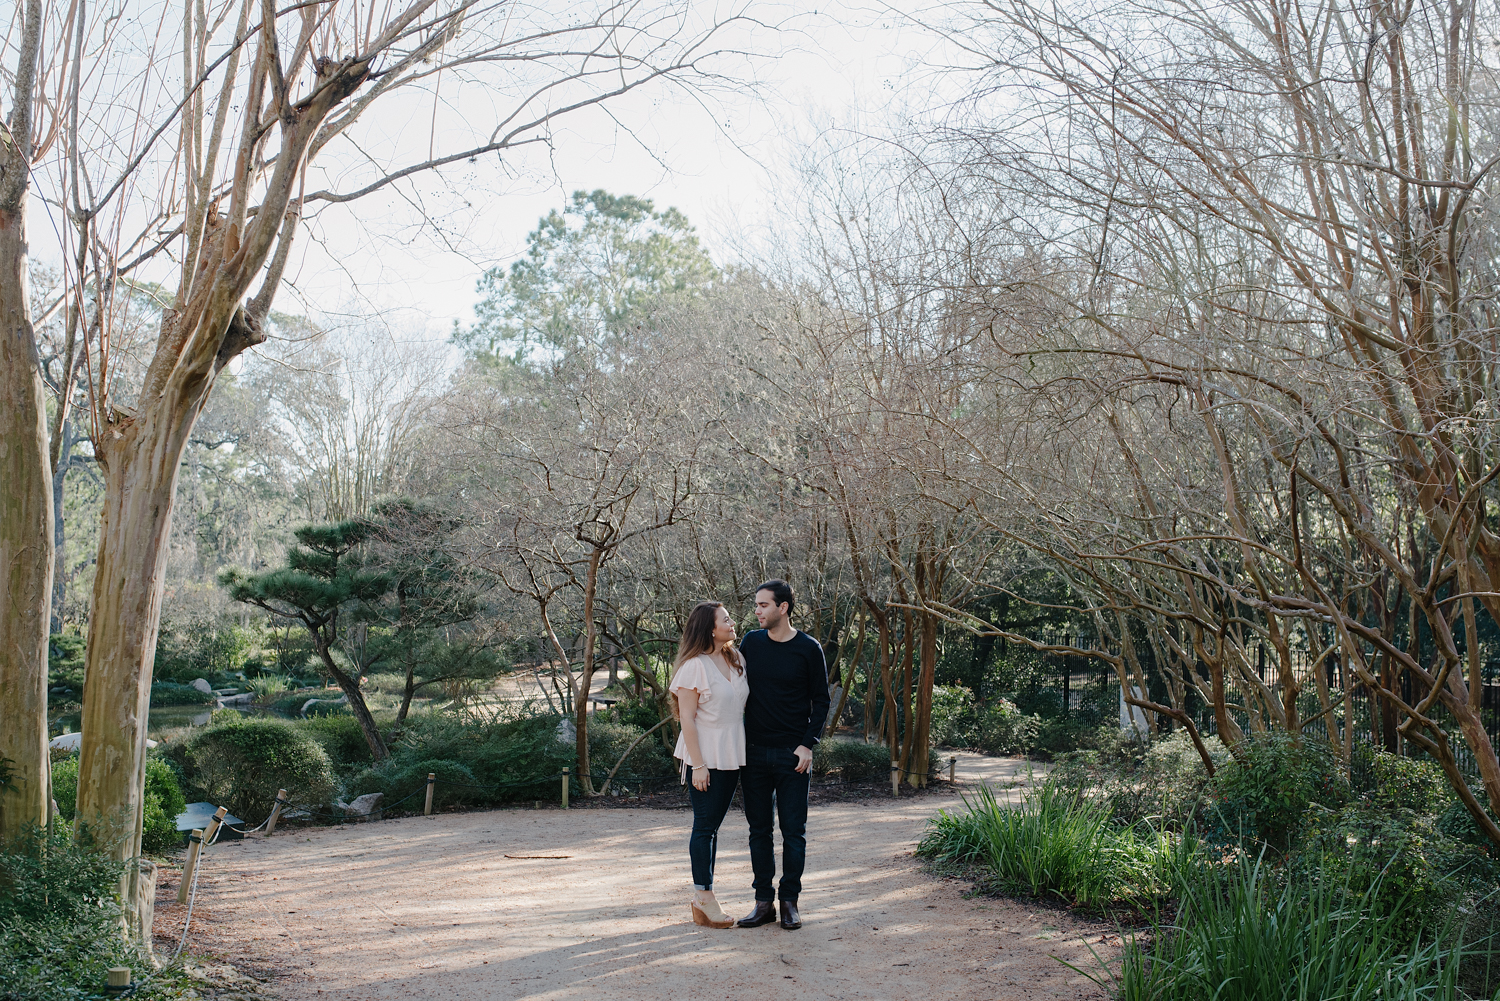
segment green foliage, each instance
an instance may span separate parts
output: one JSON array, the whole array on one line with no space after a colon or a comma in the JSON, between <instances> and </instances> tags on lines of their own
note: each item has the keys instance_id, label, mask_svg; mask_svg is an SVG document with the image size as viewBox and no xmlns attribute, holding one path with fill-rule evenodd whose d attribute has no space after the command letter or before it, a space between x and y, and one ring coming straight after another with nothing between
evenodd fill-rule
<instances>
[{"instance_id":1,"label":"green foliage","mask_svg":"<svg viewBox=\"0 0 1500 1001\"><path fill-rule=\"evenodd\" d=\"M867 744L860 740L828 738L818 743L813 749L812 773L816 775L824 775L837 771L845 782L854 782L887 779L890 773L891 762L890 751L882 744Z\"/></svg>"},{"instance_id":2,"label":"green foliage","mask_svg":"<svg viewBox=\"0 0 1500 1001\"><path fill-rule=\"evenodd\" d=\"M322 747L336 770L343 772L369 765L372 759L370 748L359 722L346 712L340 715L331 714L311 716L294 724L299 729L308 735Z\"/></svg>"},{"instance_id":3,"label":"green foliage","mask_svg":"<svg viewBox=\"0 0 1500 1001\"><path fill-rule=\"evenodd\" d=\"M390 808L400 804L400 809L411 811L424 809L425 795L419 795L409 800L413 793L425 793L425 783L429 773L435 774L434 809L441 809L485 802L491 799L467 764L445 759L389 760L379 767L366 770L359 775L351 786L350 796L379 792L384 793L383 807Z\"/></svg>"},{"instance_id":4,"label":"green foliage","mask_svg":"<svg viewBox=\"0 0 1500 1001\"><path fill-rule=\"evenodd\" d=\"M1407 810L1356 803L1337 811L1311 806L1289 867L1293 875L1312 887L1327 882L1334 891L1350 896L1350 905L1366 908L1371 914L1391 922L1391 935L1407 943L1425 932L1429 938L1449 922L1448 916L1455 907L1493 906L1500 867L1484 853L1441 833L1432 819Z\"/></svg>"},{"instance_id":5,"label":"green foliage","mask_svg":"<svg viewBox=\"0 0 1500 1001\"><path fill-rule=\"evenodd\" d=\"M1496 851L1493 844L1461 801L1454 797L1439 817L1437 823L1438 829L1446 835L1466 844L1484 847L1492 852ZM1500 825L1500 818L1489 805L1485 791L1477 783L1471 787L1471 791L1477 800L1485 809L1493 821Z\"/></svg>"},{"instance_id":6,"label":"green foliage","mask_svg":"<svg viewBox=\"0 0 1500 1001\"><path fill-rule=\"evenodd\" d=\"M61 760L52 762L51 773L52 793L60 814L64 819L70 822L74 819L76 807L79 760L78 755L74 754Z\"/></svg>"},{"instance_id":7,"label":"green foliage","mask_svg":"<svg viewBox=\"0 0 1500 1001\"><path fill-rule=\"evenodd\" d=\"M0 1001L59 1001L96 996L110 966L127 965L140 969L150 964L119 935L115 890L125 865L88 846L76 844L62 826L50 832L33 828L0 848Z\"/></svg>"},{"instance_id":8,"label":"green foliage","mask_svg":"<svg viewBox=\"0 0 1500 1001\"><path fill-rule=\"evenodd\" d=\"M49 689L66 688L66 693L60 691L52 693L52 698L81 700L82 696L85 665L86 637L74 632L63 632L50 635L48 651Z\"/></svg>"},{"instance_id":9,"label":"green foliage","mask_svg":"<svg viewBox=\"0 0 1500 1001\"><path fill-rule=\"evenodd\" d=\"M262 702L285 693L290 686L287 676L274 673L263 673L248 681L247 686L257 697Z\"/></svg>"},{"instance_id":10,"label":"green foliage","mask_svg":"<svg viewBox=\"0 0 1500 1001\"><path fill-rule=\"evenodd\" d=\"M216 622L199 622L161 630L158 640L152 678L158 681L186 684L200 677L210 680L226 678L243 668L247 657L254 644L254 637L250 632L236 625Z\"/></svg>"},{"instance_id":11,"label":"green foliage","mask_svg":"<svg viewBox=\"0 0 1500 1001\"><path fill-rule=\"evenodd\" d=\"M145 773L144 819L142 849L145 853L161 853L176 847L182 838L176 828L176 818L186 806L186 800L180 788L176 773L165 760L157 756L147 758Z\"/></svg>"},{"instance_id":12,"label":"green foliage","mask_svg":"<svg viewBox=\"0 0 1500 1001\"><path fill-rule=\"evenodd\" d=\"M1075 797L1053 782L1024 790L1017 805L1001 804L986 785L974 800L965 797L965 809L958 812L939 811L918 845L917 855L932 862L983 866L993 887L1039 896L1056 896L1067 902L1096 907L1152 895L1164 888L1172 858L1171 842L1165 835L1112 825L1108 805Z\"/></svg>"},{"instance_id":13,"label":"green foliage","mask_svg":"<svg viewBox=\"0 0 1500 1001\"><path fill-rule=\"evenodd\" d=\"M477 323L466 330L455 327L454 339L470 356L523 363L536 350L613 353L623 347L628 333L646 321L654 309L669 299L698 295L708 289L719 275L685 217L675 209L656 211L650 199L577 191L564 211L551 211L529 235L529 253L506 269L488 270L477 283L481 301L476 308Z\"/></svg>"},{"instance_id":14,"label":"green foliage","mask_svg":"<svg viewBox=\"0 0 1500 1001\"><path fill-rule=\"evenodd\" d=\"M518 800L557 798L560 789L556 777L563 767L573 766L574 746L556 739L557 715L531 715L528 707L520 707L486 716L435 712L410 715L402 731L390 744L391 758L380 767L368 769L352 778L345 789L349 796L376 791L384 791L393 802L413 791L396 784L398 778L414 783L418 774L425 782L424 762L445 761L463 765L474 777L474 784L490 788L476 792L470 802L489 805Z\"/></svg>"},{"instance_id":15,"label":"green foliage","mask_svg":"<svg viewBox=\"0 0 1500 1001\"><path fill-rule=\"evenodd\" d=\"M190 790L206 800L224 806L250 824L257 824L269 814L278 788L286 788L291 804L316 807L329 801L337 789L332 766L322 747L309 734L286 722L269 718L220 718L216 712L212 725L179 747L184 779Z\"/></svg>"},{"instance_id":16,"label":"green foliage","mask_svg":"<svg viewBox=\"0 0 1500 1001\"><path fill-rule=\"evenodd\" d=\"M1414 811L1418 813L1441 813L1453 799L1452 790L1440 766L1432 760L1394 755L1361 742L1354 745L1351 767L1351 784L1353 791L1373 805Z\"/></svg>"},{"instance_id":17,"label":"green foliage","mask_svg":"<svg viewBox=\"0 0 1500 1001\"><path fill-rule=\"evenodd\" d=\"M1023 714L1013 701L1002 698L993 699L987 706L979 706L968 689L956 686L934 687L932 711L932 736L935 744L977 750L991 754L1011 754L1023 752L1035 742L1042 722L1036 715Z\"/></svg>"},{"instance_id":18,"label":"green foliage","mask_svg":"<svg viewBox=\"0 0 1500 1001\"><path fill-rule=\"evenodd\" d=\"M1309 805L1315 803L1334 809L1350 800L1349 787L1321 741L1296 742L1283 734L1258 736L1249 743L1242 761L1230 761L1218 772L1212 786L1213 800L1208 822L1214 837L1225 842L1253 841L1283 853L1289 849Z\"/></svg>"},{"instance_id":19,"label":"green foliage","mask_svg":"<svg viewBox=\"0 0 1500 1001\"><path fill-rule=\"evenodd\" d=\"M152 682L150 696L150 706L156 707L183 706L213 704L216 698L210 693L206 693L190 685L171 682Z\"/></svg>"},{"instance_id":20,"label":"green foliage","mask_svg":"<svg viewBox=\"0 0 1500 1001\"><path fill-rule=\"evenodd\" d=\"M1368 891L1341 887L1337 871L1325 872L1310 885L1285 879L1264 863L1229 865L1202 860L1180 868L1175 893L1180 905L1174 922L1159 921L1125 953L1118 994L1122 1001L1297 1001L1456 998L1459 960L1441 936L1417 941L1401 938L1397 915L1378 911Z\"/></svg>"},{"instance_id":21,"label":"green foliage","mask_svg":"<svg viewBox=\"0 0 1500 1001\"><path fill-rule=\"evenodd\" d=\"M1061 754L1047 777L1077 796L1092 796L1107 802L1116 823L1131 824L1145 822L1179 832L1189 825L1203 802L1209 778L1201 757L1186 731L1178 731L1145 745L1108 724L1090 738L1097 748ZM1230 759L1226 747L1215 737L1203 738L1217 769L1222 768Z\"/></svg>"},{"instance_id":22,"label":"green foliage","mask_svg":"<svg viewBox=\"0 0 1500 1001\"><path fill-rule=\"evenodd\" d=\"M600 783L630 746L634 742L634 748L616 775L615 783L642 778L658 778L672 775L676 767L673 759L660 742L649 738L635 742L645 731L639 726L596 719L589 720L589 747L591 767L597 776L596 785Z\"/></svg>"},{"instance_id":23,"label":"green foliage","mask_svg":"<svg viewBox=\"0 0 1500 1001\"><path fill-rule=\"evenodd\" d=\"M153 754L146 761L144 800L143 852L158 854L176 847L180 840L174 818L184 810L186 803L175 772L167 762ZM79 761L77 754L52 763L52 793L61 817L68 822L75 820Z\"/></svg>"},{"instance_id":24,"label":"green foliage","mask_svg":"<svg viewBox=\"0 0 1500 1001\"><path fill-rule=\"evenodd\" d=\"M659 723L664 718L662 707L658 705L654 697L647 693L641 700L631 696L622 699L613 706L595 714L594 720L622 724L648 730Z\"/></svg>"}]
</instances>

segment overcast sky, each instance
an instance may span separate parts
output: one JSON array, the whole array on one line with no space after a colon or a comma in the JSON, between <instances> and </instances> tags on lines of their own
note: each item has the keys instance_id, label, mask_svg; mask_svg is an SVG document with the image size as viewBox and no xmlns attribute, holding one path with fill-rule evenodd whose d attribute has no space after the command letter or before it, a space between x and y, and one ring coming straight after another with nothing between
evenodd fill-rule
<instances>
[{"instance_id":1,"label":"overcast sky","mask_svg":"<svg viewBox=\"0 0 1500 1001\"><path fill-rule=\"evenodd\" d=\"M608 112L584 112L561 123L550 151L535 149L509 159L509 177L496 170L478 180L488 198L475 199L473 211L447 211L434 223L417 227L410 193L445 188L451 204L451 178L430 179L405 193L357 202L357 209L326 211L302 244L303 254L276 306L287 312L333 314L381 309L406 336L445 337L454 320L468 322L476 298L475 281L485 267L507 263L525 250L526 235L550 209L561 207L573 191L600 189L649 197L661 208L676 206L690 217L716 262L734 259L737 247L756 241L774 214L776 193L787 188L786 165L797 157L797 143L832 121L853 129L885 127L894 102L923 102L910 88L926 86L942 46L884 6L850 0L812 10L776 3L758 4L759 19L782 27L745 36L745 42L770 55L759 64L759 95L692 96L667 85L640 90L610 103Z\"/></svg>"}]
</instances>

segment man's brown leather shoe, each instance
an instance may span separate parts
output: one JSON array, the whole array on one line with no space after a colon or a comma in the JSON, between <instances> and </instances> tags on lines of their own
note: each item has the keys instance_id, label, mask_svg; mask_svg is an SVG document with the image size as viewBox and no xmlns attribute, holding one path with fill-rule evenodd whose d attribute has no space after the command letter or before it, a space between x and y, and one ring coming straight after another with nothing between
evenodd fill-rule
<instances>
[{"instance_id":1,"label":"man's brown leather shoe","mask_svg":"<svg viewBox=\"0 0 1500 1001\"><path fill-rule=\"evenodd\" d=\"M783 929L794 930L801 927L800 915L795 901L781 900L780 905L780 924Z\"/></svg>"},{"instance_id":2,"label":"man's brown leather shoe","mask_svg":"<svg viewBox=\"0 0 1500 1001\"><path fill-rule=\"evenodd\" d=\"M738 926L744 928L756 927L770 923L777 920L777 912L774 902L757 900L753 912L738 921Z\"/></svg>"}]
</instances>

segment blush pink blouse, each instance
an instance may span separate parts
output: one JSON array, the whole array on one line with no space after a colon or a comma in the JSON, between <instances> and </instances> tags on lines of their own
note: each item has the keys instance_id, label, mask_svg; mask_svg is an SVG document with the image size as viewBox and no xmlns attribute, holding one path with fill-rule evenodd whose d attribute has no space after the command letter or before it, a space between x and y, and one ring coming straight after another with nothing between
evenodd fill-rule
<instances>
[{"instance_id":1,"label":"blush pink blouse","mask_svg":"<svg viewBox=\"0 0 1500 1001\"><path fill-rule=\"evenodd\" d=\"M703 764L714 770L737 770L746 764L746 745L743 717L744 706L748 698L748 683L743 671L731 670L731 677L726 679L708 655L699 655L684 663L671 682L670 690L675 693L693 689L699 695L695 718ZM691 766L684 736L680 734L673 756Z\"/></svg>"}]
</instances>

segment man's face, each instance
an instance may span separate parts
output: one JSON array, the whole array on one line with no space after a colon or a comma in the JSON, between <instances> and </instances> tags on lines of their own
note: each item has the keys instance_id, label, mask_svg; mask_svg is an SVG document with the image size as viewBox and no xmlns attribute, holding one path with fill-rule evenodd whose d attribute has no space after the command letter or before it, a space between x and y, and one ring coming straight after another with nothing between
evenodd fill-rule
<instances>
[{"instance_id":1,"label":"man's face","mask_svg":"<svg viewBox=\"0 0 1500 1001\"><path fill-rule=\"evenodd\" d=\"M760 627L768 629L776 627L787 617L787 603L776 604L772 592L764 589L756 592L754 611Z\"/></svg>"}]
</instances>

